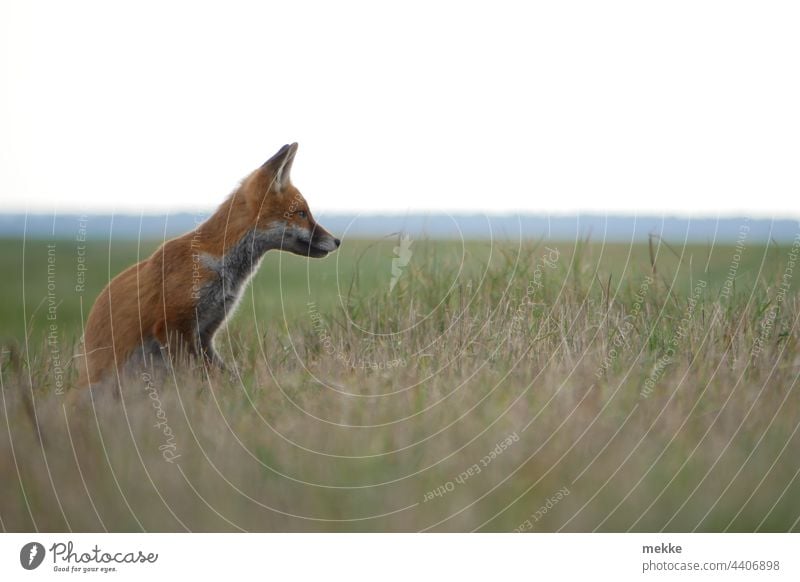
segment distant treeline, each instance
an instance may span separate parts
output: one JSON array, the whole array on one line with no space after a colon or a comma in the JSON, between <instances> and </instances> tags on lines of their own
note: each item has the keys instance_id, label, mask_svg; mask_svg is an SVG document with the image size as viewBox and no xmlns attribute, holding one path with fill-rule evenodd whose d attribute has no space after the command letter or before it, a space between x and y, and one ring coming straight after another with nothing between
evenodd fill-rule
<instances>
[{"instance_id":1,"label":"distant treeline","mask_svg":"<svg viewBox=\"0 0 800 582\"><path fill-rule=\"evenodd\" d=\"M787 219L701 218L642 216L563 215L556 216L521 214L492 215L431 213L426 214L390 215L318 214L316 219L329 230L342 237L377 238L404 233L416 238L473 239L538 239L561 240L587 239L620 243L633 242L646 242L652 234L672 243L734 243L743 238L751 243L790 242L800 233L800 221ZM0 214L0 238L64 239L76 237L80 233L85 234L87 240L130 239L164 239L189 231L209 214L178 213L167 215L146 215L8 214Z\"/></svg>"}]
</instances>

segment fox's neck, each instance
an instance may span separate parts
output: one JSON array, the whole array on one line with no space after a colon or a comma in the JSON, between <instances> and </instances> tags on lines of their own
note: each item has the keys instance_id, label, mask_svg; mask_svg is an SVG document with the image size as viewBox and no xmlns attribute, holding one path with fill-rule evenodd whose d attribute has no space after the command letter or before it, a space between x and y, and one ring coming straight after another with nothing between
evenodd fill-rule
<instances>
[{"instance_id":1,"label":"fox's neck","mask_svg":"<svg viewBox=\"0 0 800 582\"><path fill-rule=\"evenodd\" d=\"M206 267L217 274L221 283L224 295L230 297L237 297L257 268L264 254L269 250L276 248L276 238L270 233L253 228L249 231L234 245L227 249L226 253L219 257L208 254L202 255L202 261Z\"/></svg>"},{"instance_id":2,"label":"fox's neck","mask_svg":"<svg viewBox=\"0 0 800 582\"><path fill-rule=\"evenodd\" d=\"M192 238L192 247L194 251L220 259L231 253L242 255L242 248L250 248L250 252L255 255L256 260L262 256L266 251L279 246L279 240L274 247L271 242L272 236L259 232L256 228L256 220L241 193L235 192L204 222L188 235Z\"/></svg>"},{"instance_id":3,"label":"fox's neck","mask_svg":"<svg viewBox=\"0 0 800 582\"><path fill-rule=\"evenodd\" d=\"M191 233L193 253L198 253L204 265L219 275L225 295L235 295L239 293L248 279L252 275L266 252L270 250L280 248L282 233L275 230L263 230L256 227L257 222L251 215L251 211L241 196L235 193L222 204L215 213Z\"/></svg>"}]
</instances>

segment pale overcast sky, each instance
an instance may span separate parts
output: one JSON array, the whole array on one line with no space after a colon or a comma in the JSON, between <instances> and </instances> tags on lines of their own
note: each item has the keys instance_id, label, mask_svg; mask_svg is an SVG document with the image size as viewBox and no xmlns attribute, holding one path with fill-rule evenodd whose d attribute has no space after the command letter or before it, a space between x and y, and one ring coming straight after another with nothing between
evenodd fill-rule
<instances>
[{"instance_id":1,"label":"pale overcast sky","mask_svg":"<svg viewBox=\"0 0 800 582\"><path fill-rule=\"evenodd\" d=\"M75 211L155 212L214 208L239 180L289 141L301 144L292 175L314 210L331 211L627 212L729 215L800 216L800 4L793 2L444 2L298 2L219 2L215 8L199 2L3 2L0 11L0 211L64 212Z\"/></svg>"}]
</instances>

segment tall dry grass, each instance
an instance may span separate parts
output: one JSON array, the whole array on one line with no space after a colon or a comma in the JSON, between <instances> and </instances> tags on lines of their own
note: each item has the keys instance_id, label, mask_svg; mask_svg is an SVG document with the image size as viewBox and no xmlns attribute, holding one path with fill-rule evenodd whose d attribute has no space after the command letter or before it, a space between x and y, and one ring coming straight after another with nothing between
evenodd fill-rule
<instances>
[{"instance_id":1,"label":"tall dry grass","mask_svg":"<svg viewBox=\"0 0 800 582\"><path fill-rule=\"evenodd\" d=\"M76 410L65 410L63 396L54 392L45 345L6 352L2 363L2 413L0 417L0 518L6 531L229 531L511 531L797 531L800 514L800 411L798 393L798 279L783 287L792 249L775 247L726 285L731 249L720 249L710 270L697 255L659 245L651 260L623 256L601 267L602 245L580 242L576 245L500 244L478 260L441 253L436 243L421 244L393 291L361 285L357 276L341 283L339 307L314 305L282 317L260 315L256 298L216 341L234 371L227 373L182 367L126 378L119 394L98 390Z\"/></svg>"}]
</instances>

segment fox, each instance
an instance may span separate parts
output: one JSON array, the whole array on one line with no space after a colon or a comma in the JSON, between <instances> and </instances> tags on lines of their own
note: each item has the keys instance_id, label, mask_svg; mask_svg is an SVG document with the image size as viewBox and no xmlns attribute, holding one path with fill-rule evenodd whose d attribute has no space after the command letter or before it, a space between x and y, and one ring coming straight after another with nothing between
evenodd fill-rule
<instances>
[{"instance_id":1,"label":"fox","mask_svg":"<svg viewBox=\"0 0 800 582\"><path fill-rule=\"evenodd\" d=\"M226 365L213 347L215 334L235 310L239 300L266 252L280 250L311 258L323 258L339 248L341 241L314 220L306 200L289 178L299 144L286 144L262 165L247 176L210 217L188 233L165 242L148 258L128 268L112 279L95 300L84 329L83 348L85 360L80 372L78 388L92 387L122 373L130 362L151 362L161 358L174 360L181 353L207 366L226 370Z\"/></svg>"}]
</instances>

